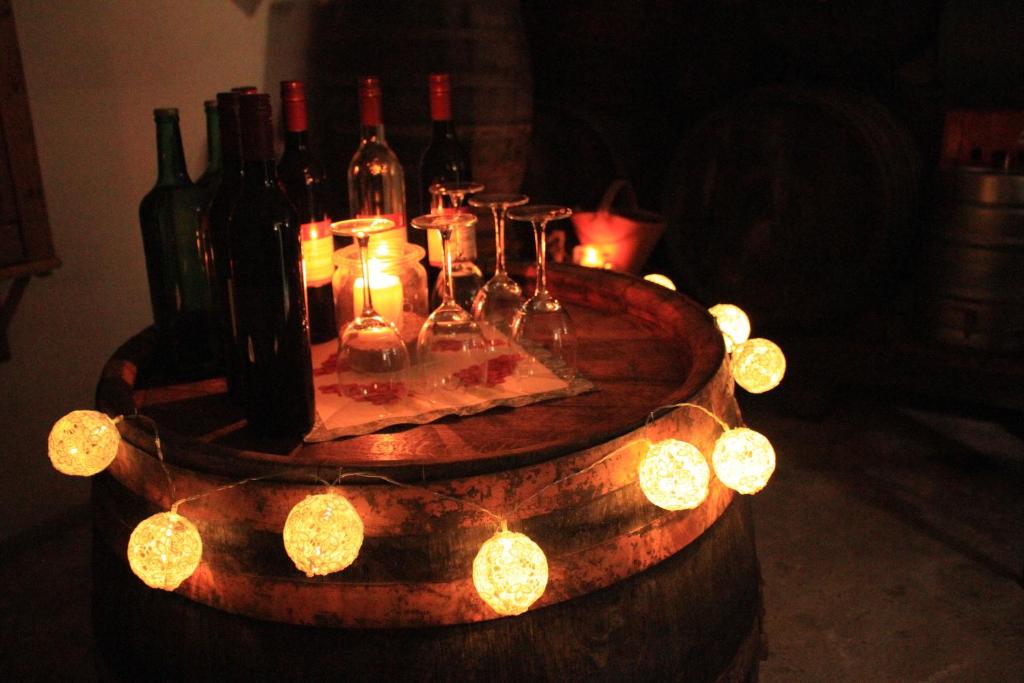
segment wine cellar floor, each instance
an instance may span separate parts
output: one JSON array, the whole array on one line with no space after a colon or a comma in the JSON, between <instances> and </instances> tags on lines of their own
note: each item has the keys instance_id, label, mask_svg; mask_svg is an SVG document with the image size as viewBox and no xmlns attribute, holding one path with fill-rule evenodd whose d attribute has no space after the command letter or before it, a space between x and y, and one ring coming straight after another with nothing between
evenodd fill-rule
<instances>
[{"instance_id":1,"label":"wine cellar floor","mask_svg":"<svg viewBox=\"0 0 1024 683\"><path fill-rule=\"evenodd\" d=\"M785 416L780 400L742 396L746 422L771 438L779 455L779 467L770 485L755 498L756 533L765 589L765 660L760 667L761 681L1015 681L1024 665L1024 496L1024 442L1009 420L966 418L940 412L873 404L852 398L814 422ZM90 534L87 509L81 508L41 533L19 536L0 545L0 665L6 680L104 680L107 668L95 657L90 628Z\"/></svg>"}]
</instances>

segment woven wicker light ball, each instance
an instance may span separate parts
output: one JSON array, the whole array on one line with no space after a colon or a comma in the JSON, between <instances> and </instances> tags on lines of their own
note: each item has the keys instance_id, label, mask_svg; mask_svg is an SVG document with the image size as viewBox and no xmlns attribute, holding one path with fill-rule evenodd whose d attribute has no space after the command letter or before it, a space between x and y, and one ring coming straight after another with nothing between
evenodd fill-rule
<instances>
[{"instance_id":1,"label":"woven wicker light ball","mask_svg":"<svg viewBox=\"0 0 1024 683\"><path fill-rule=\"evenodd\" d=\"M666 439L651 445L640 463L638 473L641 490L654 505L669 510L691 509L697 507L706 499L709 489L710 469L704 456L693 444L675 439Z\"/></svg>"},{"instance_id":2,"label":"woven wicker light ball","mask_svg":"<svg viewBox=\"0 0 1024 683\"><path fill-rule=\"evenodd\" d=\"M92 476L106 469L116 457L121 438L115 422L104 413L88 410L78 410L67 414L58 420L52 428L48 438L48 454L54 468L67 475L82 476Z\"/></svg>"},{"instance_id":3,"label":"woven wicker light ball","mask_svg":"<svg viewBox=\"0 0 1024 683\"><path fill-rule=\"evenodd\" d=\"M364 527L361 519L349 500L339 493L311 494L293 507L288 516L283 529L283 539L286 552L297 568L308 576L325 575L346 569L357 557L364 538Z\"/></svg>"},{"instance_id":4,"label":"woven wicker light ball","mask_svg":"<svg viewBox=\"0 0 1024 683\"><path fill-rule=\"evenodd\" d=\"M538 545L524 534L501 530L483 544L473 562L473 582L480 597L499 614L509 616L524 613L544 592L548 579L548 565L544 553Z\"/></svg>"},{"instance_id":5,"label":"woven wicker light ball","mask_svg":"<svg viewBox=\"0 0 1024 683\"><path fill-rule=\"evenodd\" d=\"M127 553L131 570L150 587L170 591L174 590L194 573L200 562L202 553L202 541L197 529L188 519L175 512L161 512L147 518L138 524L130 536Z\"/></svg>"}]
</instances>

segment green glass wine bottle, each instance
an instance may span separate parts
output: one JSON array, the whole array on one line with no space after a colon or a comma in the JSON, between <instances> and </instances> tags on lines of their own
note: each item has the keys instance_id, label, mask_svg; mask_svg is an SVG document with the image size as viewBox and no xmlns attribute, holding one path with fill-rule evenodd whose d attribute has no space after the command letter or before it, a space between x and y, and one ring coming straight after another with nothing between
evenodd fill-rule
<instances>
[{"instance_id":1,"label":"green glass wine bottle","mask_svg":"<svg viewBox=\"0 0 1024 683\"><path fill-rule=\"evenodd\" d=\"M195 184L199 188L203 210L207 210L214 195L222 179L222 154L219 119L218 102L214 100L209 100L204 102L207 136L207 167Z\"/></svg>"},{"instance_id":2,"label":"green glass wine bottle","mask_svg":"<svg viewBox=\"0 0 1024 683\"><path fill-rule=\"evenodd\" d=\"M200 193L188 176L182 146L177 109L157 109L153 111L156 124L158 159L158 176L156 184L140 203L139 211L149 287L161 369L169 376L179 380L210 376L217 368L217 347L211 299L211 284L208 266L208 241L202 226Z\"/></svg>"}]
</instances>

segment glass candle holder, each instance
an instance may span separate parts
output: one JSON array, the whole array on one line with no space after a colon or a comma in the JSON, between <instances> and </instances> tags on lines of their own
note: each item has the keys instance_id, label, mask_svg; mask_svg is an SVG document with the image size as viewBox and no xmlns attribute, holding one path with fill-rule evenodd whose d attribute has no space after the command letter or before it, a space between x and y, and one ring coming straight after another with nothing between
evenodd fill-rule
<instances>
[{"instance_id":1,"label":"glass candle holder","mask_svg":"<svg viewBox=\"0 0 1024 683\"><path fill-rule=\"evenodd\" d=\"M420 246L406 242L371 245L368 261L373 304L378 314L396 325L402 338L410 348L414 347L419 330L428 313L427 273L421 262L426 251ZM361 312L364 286L357 245L350 245L334 252L335 271L333 281L336 323L340 331Z\"/></svg>"}]
</instances>

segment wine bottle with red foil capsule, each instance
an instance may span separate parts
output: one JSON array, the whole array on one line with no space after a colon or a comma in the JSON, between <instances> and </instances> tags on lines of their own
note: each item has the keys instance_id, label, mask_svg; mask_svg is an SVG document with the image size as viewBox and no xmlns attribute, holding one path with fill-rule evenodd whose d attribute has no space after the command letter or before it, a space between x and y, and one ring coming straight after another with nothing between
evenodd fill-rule
<instances>
[{"instance_id":1,"label":"wine bottle with red foil capsule","mask_svg":"<svg viewBox=\"0 0 1024 683\"><path fill-rule=\"evenodd\" d=\"M231 261L231 307L236 335L235 352L239 363L243 406L249 429L258 434L277 436L302 436L312 427L315 413L310 346L303 280L298 216L278 183L273 142L272 114L269 94L244 94L239 101L243 180L240 194L230 218L228 231Z\"/></svg>"},{"instance_id":2,"label":"wine bottle with red foil capsule","mask_svg":"<svg viewBox=\"0 0 1024 683\"><path fill-rule=\"evenodd\" d=\"M207 257L209 240L202 221L202 205L199 191L188 176L183 150L177 108L154 109L157 136L158 176L156 184L140 203L139 211L147 273L161 368L174 378L191 379L212 375L217 368L217 349L209 267Z\"/></svg>"},{"instance_id":3,"label":"wine bottle with red foil capsule","mask_svg":"<svg viewBox=\"0 0 1024 683\"><path fill-rule=\"evenodd\" d=\"M203 209L207 210L220 182L223 172L222 163L222 153L220 140L219 117L218 105L216 100L209 100L204 102L207 136L207 165L205 170L195 183L200 192Z\"/></svg>"},{"instance_id":4,"label":"wine bottle with red foil capsule","mask_svg":"<svg viewBox=\"0 0 1024 683\"><path fill-rule=\"evenodd\" d=\"M371 251L377 245L387 242L405 242L407 238L404 173L398 158L386 142L382 113L382 95L379 80L374 75L360 79L358 90L360 114L360 143L349 164L347 174L350 211L353 217L383 216L395 222L396 229L373 235L370 241Z\"/></svg>"},{"instance_id":5,"label":"wine bottle with red foil capsule","mask_svg":"<svg viewBox=\"0 0 1024 683\"><path fill-rule=\"evenodd\" d=\"M457 138L452 111L452 93L450 76L446 73L429 74L428 83L432 131L431 140L421 156L419 168L420 182L419 193L420 213L428 213L432 212L430 186L438 183L467 181L472 179L469 156Z\"/></svg>"},{"instance_id":6,"label":"wine bottle with red foil capsule","mask_svg":"<svg viewBox=\"0 0 1024 683\"><path fill-rule=\"evenodd\" d=\"M281 81L285 145L283 154L278 164L279 181L297 212L299 218L311 343L322 343L337 338L332 287L333 265L333 237L324 201L324 176L322 167L311 152L308 138L306 101L303 81Z\"/></svg>"},{"instance_id":7,"label":"wine bottle with red foil capsule","mask_svg":"<svg viewBox=\"0 0 1024 683\"><path fill-rule=\"evenodd\" d=\"M431 187L457 185L471 180L469 156L457 138L453 118L451 77L446 73L433 73L428 76L428 87L432 129L431 139L420 159L420 199L425 211L432 213L468 210L454 207L449 194L431 193ZM456 300L468 310L476 293L483 284L483 274L473 261L477 255L475 226L457 230L453 236L452 273ZM440 305L445 287L442 273L440 235L435 231L427 231L428 262L437 272L431 299L433 305Z\"/></svg>"},{"instance_id":8,"label":"wine bottle with red foil capsule","mask_svg":"<svg viewBox=\"0 0 1024 683\"><path fill-rule=\"evenodd\" d=\"M239 365L235 352L236 339L230 307L231 269L228 232L230 218L242 188L243 170L240 147L239 110L240 92L232 91L218 93L217 100L222 162L221 180L215 192L205 215L210 237L210 259L213 276L213 296L223 368L228 387L229 396L236 402L241 402L241 386Z\"/></svg>"}]
</instances>

